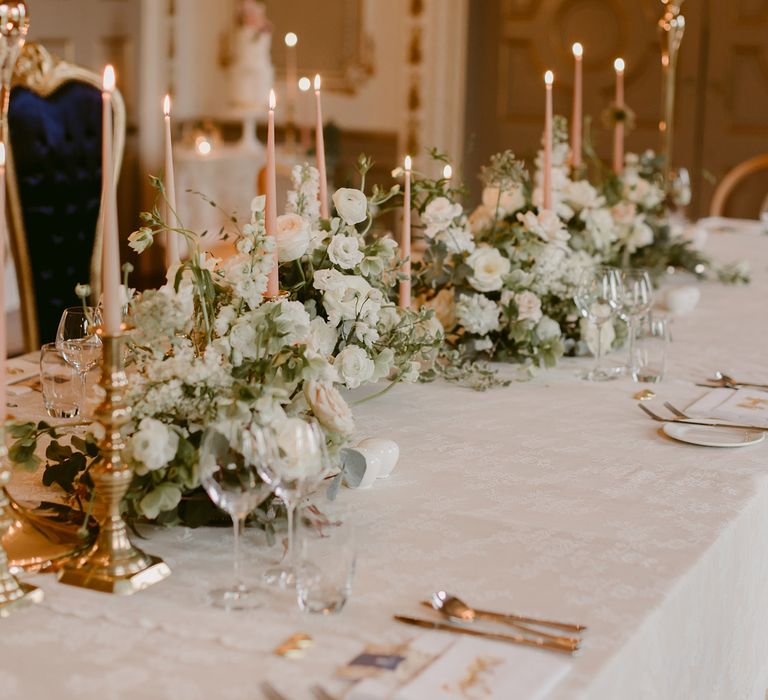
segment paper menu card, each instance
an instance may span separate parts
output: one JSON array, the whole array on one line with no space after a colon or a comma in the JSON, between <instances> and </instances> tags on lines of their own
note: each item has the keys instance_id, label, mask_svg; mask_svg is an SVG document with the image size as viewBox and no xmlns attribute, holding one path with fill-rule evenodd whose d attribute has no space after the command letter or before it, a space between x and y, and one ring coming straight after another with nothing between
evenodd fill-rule
<instances>
[{"instance_id":1,"label":"paper menu card","mask_svg":"<svg viewBox=\"0 0 768 700\"><path fill-rule=\"evenodd\" d=\"M768 428L768 392L756 389L742 388L734 390L725 388L719 388L707 393L688 407L687 413L691 416L716 419L735 423Z\"/></svg>"}]
</instances>

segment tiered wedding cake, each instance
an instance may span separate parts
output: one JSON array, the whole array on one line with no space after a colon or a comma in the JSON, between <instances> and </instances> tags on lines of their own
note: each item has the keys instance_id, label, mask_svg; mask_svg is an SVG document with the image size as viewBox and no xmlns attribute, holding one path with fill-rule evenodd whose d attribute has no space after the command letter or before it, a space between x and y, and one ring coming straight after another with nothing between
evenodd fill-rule
<instances>
[{"instance_id":1,"label":"tiered wedding cake","mask_svg":"<svg viewBox=\"0 0 768 700\"><path fill-rule=\"evenodd\" d=\"M264 4L255 0L240 0L238 13L237 26L234 34L233 59L229 72L230 100L233 106L243 111L259 113L266 110L269 91L274 82L274 73L271 61L271 24L267 18Z\"/></svg>"}]
</instances>

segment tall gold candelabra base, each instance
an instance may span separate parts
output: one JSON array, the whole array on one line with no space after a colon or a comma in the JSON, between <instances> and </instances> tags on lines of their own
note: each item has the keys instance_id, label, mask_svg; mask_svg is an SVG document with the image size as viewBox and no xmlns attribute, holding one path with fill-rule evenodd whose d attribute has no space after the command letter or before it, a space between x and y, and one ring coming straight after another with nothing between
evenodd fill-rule
<instances>
[{"instance_id":1,"label":"tall gold candelabra base","mask_svg":"<svg viewBox=\"0 0 768 700\"><path fill-rule=\"evenodd\" d=\"M123 359L125 336L121 334L110 336L102 333L103 352L100 384L106 394L95 414L105 433L100 443L101 457L91 468L97 509L101 514L99 535L93 548L81 558L65 565L59 572L59 582L94 590L121 595L129 595L153 585L170 575L170 569L161 559L146 554L132 545L121 512L121 503L131 483L133 472L122 456L125 444L121 428L130 420L130 408L125 397L127 382Z\"/></svg>"},{"instance_id":2,"label":"tall gold candelabra base","mask_svg":"<svg viewBox=\"0 0 768 700\"><path fill-rule=\"evenodd\" d=\"M43 591L31 585L19 582L10 572L7 555L4 549L0 545L0 618L7 617L17 610L42 601L44 596ZM5 445L3 432L0 428L0 539L11 526L13 518L9 508L9 500L6 494L5 487L10 478L10 470L7 463L7 449Z\"/></svg>"}]
</instances>

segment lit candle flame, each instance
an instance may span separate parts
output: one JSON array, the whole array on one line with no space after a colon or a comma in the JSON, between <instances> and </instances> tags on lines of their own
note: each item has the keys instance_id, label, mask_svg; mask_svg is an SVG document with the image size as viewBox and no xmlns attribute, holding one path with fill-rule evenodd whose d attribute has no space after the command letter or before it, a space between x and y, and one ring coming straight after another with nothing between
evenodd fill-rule
<instances>
[{"instance_id":1,"label":"lit candle flame","mask_svg":"<svg viewBox=\"0 0 768 700\"><path fill-rule=\"evenodd\" d=\"M103 77L103 91L110 92L114 91L116 83L115 73L114 69L112 65L107 65L104 70Z\"/></svg>"},{"instance_id":2,"label":"lit candle flame","mask_svg":"<svg viewBox=\"0 0 768 700\"><path fill-rule=\"evenodd\" d=\"M5 147L4 143L0 142L0 167L5 167L6 161Z\"/></svg>"},{"instance_id":3,"label":"lit candle flame","mask_svg":"<svg viewBox=\"0 0 768 700\"><path fill-rule=\"evenodd\" d=\"M621 58L617 58L614 62L614 68L617 73L623 73L625 69L625 63L623 59Z\"/></svg>"},{"instance_id":4,"label":"lit candle flame","mask_svg":"<svg viewBox=\"0 0 768 700\"><path fill-rule=\"evenodd\" d=\"M546 85L549 86L553 85L554 80L554 76L553 71L549 70L545 72L544 80Z\"/></svg>"},{"instance_id":5,"label":"lit candle flame","mask_svg":"<svg viewBox=\"0 0 768 700\"><path fill-rule=\"evenodd\" d=\"M583 57L583 45L579 42L575 42L572 46L572 50L574 57L579 58Z\"/></svg>"},{"instance_id":6,"label":"lit candle flame","mask_svg":"<svg viewBox=\"0 0 768 700\"><path fill-rule=\"evenodd\" d=\"M271 89L269 95L269 109L273 111L276 107L276 98L275 94L274 89Z\"/></svg>"},{"instance_id":7,"label":"lit candle flame","mask_svg":"<svg viewBox=\"0 0 768 700\"><path fill-rule=\"evenodd\" d=\"M299 79L298 84L299 89L303 92L307 92L310 88L312 84L309 78L304 76Z\"/></svg>"},{"instance_id":8,"label":"lit candle flame","mask_svg":"<svg viewBox=\"0 0 768 700\"><path fill-rule=\"evenodd\" d=\"M199 137L196 144L196 148L199 154L204 155L204 156L210 154L212 147L211 143L204 137Z\"/></svg>"},{"instance_id":9,"label":"lit candle flame","mask_svg":"<svg viewBox=\"0 0 768 700\"><path fill-rule=\"evenodd\" d=\"M287 32L284 38L285 45L289 47L295 47L298 42L298 38L295 32Z\"/></svg>"},{"instance_id":10,"label":"lit candle flame","mask_svg":"<svg viewBox=\"0 0 768 700\"><path fill-rule=\"evenodd\" d=\"M405 170L409 172L411 171L412 167L412 159L410 155L406 155L404 165L405 163Z\"/></svg>"},{"instance_id":11,"label":"lit candle flame","mask_svg":"<svg viewBox=\"0 0 768 700\"><path fill-rule=\"evenodd\" d=\"M452 167L450 164L446 164L443 169L443 178L447 180L450 180L452 176Z\"/></svg>"},{"instance_id":12,"label":"lit candle flame","mask_svg":"<svg viewBox=\"0 0 768 700\"><path fill-rule=\"evenodd\" d=\"M163 101L163 114L166 116L170 116L171 108L171 100L170 95L166 95Z\"/></svg>"},{"instance_id":13,"label":"lit candle flame","mask_svg":"<svg viewBox=\"0 0 768 700\"><path fill-rule=\"evenodd\" d=\"M319 92L321 88L321 78L319 74L316 74L315 78L314 79L314 88L316 92Z\"/></svg>"}]
</instances>

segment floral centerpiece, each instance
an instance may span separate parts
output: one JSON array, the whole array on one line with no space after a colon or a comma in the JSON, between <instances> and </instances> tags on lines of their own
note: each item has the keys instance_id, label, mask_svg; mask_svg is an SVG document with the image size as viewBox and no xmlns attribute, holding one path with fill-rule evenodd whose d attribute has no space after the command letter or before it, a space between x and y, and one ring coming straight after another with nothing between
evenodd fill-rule
<instances>
[{"instance_id":1,"label":"floral centerpiece","mask_svg":"<svg viewBox=\"0 0 768 700\"><path fill-rule=\"evenodd\" d=\"M186 237L191 257L168 271L167 284L126 298L132 327L129 403L133 407L126 454L136 473L125 501L129 517L193 525L205 523L216 512L199 486L198 451L204 428L212 425L225 435L234 435L252 423L276 425L295 416L313 416L324 430L331 450L337 454L355 431L353 413L339 390L388 379L392 383L429 376L434 350L443 339L429 312L400 311L388 299L387 286L395 284L400 263L395 242L384 236L367 241L377 207L398 191L375 192L369 200L361 190L341 189L333 197L337 216L326 222L317 214L317 171L304 165L294 170L295 190L289 194L288 212L279 218L276 239L265 235L264 196L253 199L250 222L238 229L235 256L220 261L200 249L198 235L184 227L169 229L157 208L142 215L146 225L131 235L130 245L141 253L163 232ZM44 423L13 425L12 459L27 466L36 466L35 448L41 436L54 438L46 453L45 484L59 483L73 498L86 499L90 484L87 471L98 451L93 436L72 435L70 444L63 444L64 433ZM265 297L276 240L282 295L271 300ZM276 509L267 507L255 515L270 528Z\"/></svg>"}]
</instances>

